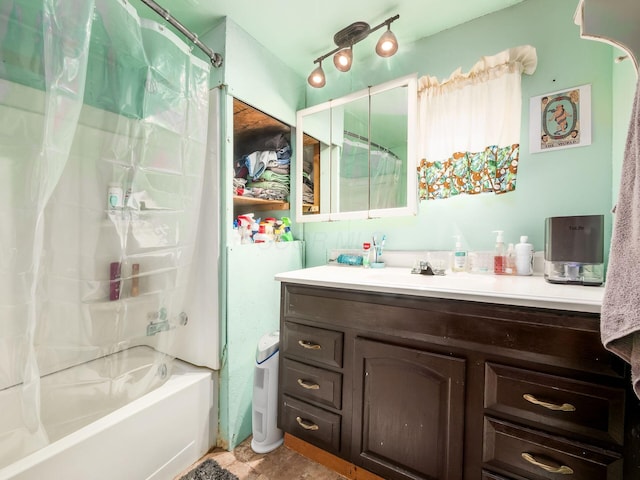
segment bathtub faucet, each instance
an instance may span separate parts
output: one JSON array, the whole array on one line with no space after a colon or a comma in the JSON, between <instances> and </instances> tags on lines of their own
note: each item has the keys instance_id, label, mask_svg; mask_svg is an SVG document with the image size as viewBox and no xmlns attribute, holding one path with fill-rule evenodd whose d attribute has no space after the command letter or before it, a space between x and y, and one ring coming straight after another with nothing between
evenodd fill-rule
<instances>
[{"instance_id":1,"label":"bathtub faucet","mask_svg":"<svg viewBox=\"0 0 640 480\"><path fill-rule=\"evenodd\" d=\"M148 313L147 317L149 321L146 331L146 336L152 336L160 332L169 330L173 328L168 319L167 309L163 306L160 310ZM177 320L180 325L186 325L188 321L188 317L185 312L181 312L178 316Z\"/></svg>"},{"instance_id":2,"label":"bathtub faucet","mask_svg":"<svg viewBox=\"0 0 640 480\"><path fill-rule=\"evenodd\" d=\"M170 329L169 322L167 316L167 311L165 307L161 307L159 311L151 312L146 316L150 321L147 326L146 333L147 336L152 336L160 332L165 331Z\"/></svg>"}]
</instances>

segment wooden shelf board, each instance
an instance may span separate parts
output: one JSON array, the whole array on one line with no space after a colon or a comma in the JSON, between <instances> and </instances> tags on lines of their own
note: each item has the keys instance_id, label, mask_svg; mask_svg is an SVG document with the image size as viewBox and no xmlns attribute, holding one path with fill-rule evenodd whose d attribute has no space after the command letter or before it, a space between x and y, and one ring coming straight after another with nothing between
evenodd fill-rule
<instances>
[{"instance_id":1,"label":"wooden shelf board","mask_svg":"<svg viewBox=\"0 0 640 480\"><path fill-rule=\"evenodd\" d=\"M265 131L283 133L289 135L291 131L291 127L280 121L252 107L237 99L234 99L234 137L245 137L255 135L256 132L263 132Z\"/></svg>"},{"instance_id":2,"label":"wooden shelf board","mask_svg":"<svg viewBox=\"0 0 640 480\"><path fill-rule=\"evenodd\" d=\"M258 211L263 210L289 210L289 202L278 200L271 200L248 197L234 196L233 199L234 206L249 206Z\"/></svg>"}]
</instances>

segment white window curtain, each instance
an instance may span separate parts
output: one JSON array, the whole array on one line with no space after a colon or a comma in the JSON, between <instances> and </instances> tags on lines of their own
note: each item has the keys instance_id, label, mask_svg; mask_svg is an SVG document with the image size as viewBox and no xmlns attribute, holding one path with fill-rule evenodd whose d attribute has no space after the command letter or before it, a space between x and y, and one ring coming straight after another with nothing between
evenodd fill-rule
<instances>
[{"instance_id":1,"label":"white window curtain","mask_svg":"<svg viewBox=\"0 0 640 480\"><path fill-rule=\"evenodd\" d=\"M515 180L519 151L521 116L521 73L532 74L537 66L536 49L531 46L521 46L506 50L495 55L481 58L467 74L458 69L447 79L441 82L431 76L424 76L419 79L418 96L419 103L418 134L418 152L422 159L418 168L421 199L444 198L463 193L481 193L487 191L502 193L515 189Z\"/></svg>"}]
</instances>

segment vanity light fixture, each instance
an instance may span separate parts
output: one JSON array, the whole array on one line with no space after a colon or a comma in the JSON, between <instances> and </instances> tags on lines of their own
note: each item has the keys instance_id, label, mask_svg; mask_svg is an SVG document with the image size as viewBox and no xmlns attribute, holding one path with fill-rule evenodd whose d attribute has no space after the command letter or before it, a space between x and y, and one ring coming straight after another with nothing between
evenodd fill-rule
<instances>
[{"instance_id":1,"label":"vanity light fixture","mask_svg":"<svg viewBox=\"0 0 640 480\"><path fill-rule=\"evenodd\" d=\"M384 57L389 57L393 55L397 52L398 48L398 43L394 33L390 30L390 26L388 24L388 29L380 38L377 43L376 48L376 52L379 56Z\"/></svg>"},{"instance_id":2,"label":"vanity light fixture","mask_svg":"<svg viewBox=\"0 0 640 480\"><path fill-rule=\"evenodd\" d=\"M399 18L399 14L389 18L380 24L374 27L370 27L366 22L355 22L341 30L334 35L334 42L337 46L336 48L314 60L318 65L308 77L308 82L312 87L319 88L323 87L326 83L326 78L322 66L322 61L328 57L334 54L333 63L339 71L346 72L350 70L353 59L353 45L364 39L371 33L385 26L387 27L387 31L381 36L376 46L376 53L382 57L389 57L395 54L398 49L398 43L396 37L390 29L390 24Z\"/></svg>"},{"instance_id":3,"label":"vanity light fixture","mask_svg":"<svg viewBox=\"0 0 640 480\"><path fill-rule=\"evenodd\" d=\"M314 69L311 73L308 78L308 82L312 87L321 88L326 84L326 78L324 72L322 68L322 61L320 59L318 67Z\"/></svg>"},{"instance_id":4,"label":"vanity light fixture","mask_svg":"<svg viewBox=\"0 0 640 480\"><path fill-rule=\"evenodd\" d=\"M342 72L346 72L350 70L352 63L353 58L352 51L352 46L350 46L341 50L336 53L333 58L334 64L337 69Z\"/></svg>"}]
</instances>

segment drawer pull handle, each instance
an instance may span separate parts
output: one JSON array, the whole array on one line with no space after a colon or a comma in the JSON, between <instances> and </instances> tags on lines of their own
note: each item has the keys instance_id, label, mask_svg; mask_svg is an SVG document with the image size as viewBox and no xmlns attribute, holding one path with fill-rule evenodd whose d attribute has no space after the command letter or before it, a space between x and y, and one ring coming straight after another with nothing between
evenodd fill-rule
<instances>
[{"instance_id":1,"label":"drawer pull handle","mask_svg":"<svg viewBox=\"0 0 640 480\"><path fill-rule=\"evenodd\" d=\"M542 401L538 399L534 396L530 394L524 394L523 397L524 399L533 404L538 405L551 410L556 411L571 412L577 410L573 405L566 403L560 405L552 403Z\"/></svg>"},{"instance_id":2,"label":"drawer pull handle","mask_svg":"<svg viewBox=\"0 0 640 480\"><path fill-rule=\"evenodd\" d=\"M312 423L308 423L299 416L295 418L297 419L296 420L299 425L306 430L315 431L319 429L319 425Z\"/></svg>"},{"instance_id":3,"label":"drawer pull handle","mask_svg":"<svg viewBox=\"0 0 640 480\"><path fill-rule=\"evenodd\" d=\"M319 350L322 348L321 345L310 341L304 340L299 340L298 343L301 346L306 349L313 350Z\"/></svg>"},{"instance_id":4,"label":"drawer pull handle","mask_svg":"<svg viewBox=\"0 0 640 480\"><path fill-rule=\"evenodd\" d=\"M320 389L320 385L316 383L312 383L307 381L303 379L297 378L297 383L302 387L309 390L318 390Z\"/></svg>"},{"instance_id":5,"label":"drawer pull handle","mask_svg":"<svg viewBox=\"0 0 640 480\"><path fill-rule=\"evenodd\" d=\"M521 455L523 459L532 464L548 472L557 474L570 475L575 472L569 467L565 465L555 466L548 465L540 462L534 458L531 454L524 452Z\"/></svg>"}]
</instances>

